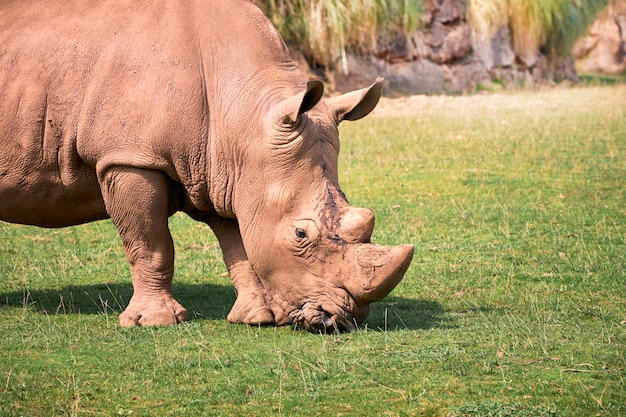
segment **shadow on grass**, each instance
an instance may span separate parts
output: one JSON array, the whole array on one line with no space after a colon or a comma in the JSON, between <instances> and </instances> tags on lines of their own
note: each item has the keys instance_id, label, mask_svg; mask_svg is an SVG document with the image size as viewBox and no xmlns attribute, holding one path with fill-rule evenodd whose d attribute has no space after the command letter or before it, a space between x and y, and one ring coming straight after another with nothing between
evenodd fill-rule
<instances>
[{"instance_id":1,"label":"shadow on grass","mask_svg":"<svg viewBox=\"0 0 626 417\"><path fill-rule=\"evenodd\" d=\"M24 308L44 314L120 314L125 308L132 295L133 290L131 283L80 285L51 290L27 290L4 293L0 293L0 307ZM443 327L455 327L445 317L445 311L439 303L425 300L418 300L389 296L385 300L371 304L369 317L359 326L374 330L382 330L391 331L400 329L421 330ZM197 284L175 283L174 288L174 295L179 302L189 310L191 320L225 320L236 298L236 293L232 286L212 284Z\"/></svg>"},{"instance_id":2,"label":"shadow on grass","mask_svg":"<svg viewBox=\"0 0 626 417\"><path fill-rule=\"evenodd\" d=\"M60 289L42 290L26 290L7 293L0 293L0 302L3 306L25 308L45 314L120 314L126 307L133 293L131 282L125 283L68 286ZM218 320L225 319L236 298L234 287L212 284L195 284L175 283L174 288L174 295L188 310L190 314L190 319L199 319Z\"/></svg>"},{"instance_id":3,"label":"shadow on grass","mask_svg":"<svg viewBox=\"0 0 626 417\"><path fill-rule=\"evenodd\" d=\"M400 297L389 296L381 301L371 304L369 314L363 325L367 324L368 328L375 330L391 331L404 329L415 330L426 330L434 328L453 328L457 326L449 318L441 304L435 301L418 299L411 299Z\"/></svg>"}]
</instances>

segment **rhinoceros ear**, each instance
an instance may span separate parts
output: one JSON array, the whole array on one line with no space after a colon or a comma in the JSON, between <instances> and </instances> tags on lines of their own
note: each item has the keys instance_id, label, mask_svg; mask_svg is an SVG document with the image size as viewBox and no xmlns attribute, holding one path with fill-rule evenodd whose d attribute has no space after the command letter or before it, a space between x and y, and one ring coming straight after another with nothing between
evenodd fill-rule
<instances>
[{"instance_id":1,"label":"rhinoceros ear","mask_svg":"<svg viewBox=\"0 0 626 417\"><path fill-rule=\"evenodd\" d=\"M324 90L324 86L322 82L315 80L307 81L306 91L303 92L284 100L279 104L278 111L278 122L286 124L295 124L302 114L312 109L322 98Z\"/></svg>"},{"instance_id":2,"label":"rhinoceros ear","mask_svg":"<svg viewBox=\"0 0 626 417\"><path fill-rule=\"evenodd\" d=\"M335 112L338 123L344 120L354 121L362 118L369 114L377 105L382 92L383 78L378 78L370 87L354 91L334 98L328 99L327 103Z\"/></svg>"}]
</instances>

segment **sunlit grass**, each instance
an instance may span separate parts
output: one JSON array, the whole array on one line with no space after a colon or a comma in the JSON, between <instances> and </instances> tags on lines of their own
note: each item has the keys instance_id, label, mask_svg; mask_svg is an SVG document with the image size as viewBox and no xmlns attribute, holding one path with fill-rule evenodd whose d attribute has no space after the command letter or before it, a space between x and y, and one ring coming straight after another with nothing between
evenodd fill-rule
<instances>
[{"instance_id":1,"label":"sunlit grass","mask_svg":"<svg viewBox=\"0 0 626 417\"><path fill-rule=\"evenodd\" d=\"M626 87L617 86L465 97L420 97L382 102L384 108L362 121L341 124L340 185L354 205L374 208L377 220L373 238L379 244L415 243L416 253L406 277L386 299L372 305L370 316L356 332L325 337L287 328L259 328L228 324L225 318L235 298L215 239L208 228L178 214L170 219L177 252L175 295L191 312L191 323L167 328L120 328L117 318L131 295L129 273L118 236L109 221L53 231L0 223L0 416L90 416L94 415L173 416L239 415L458 416L625 416L626 319Z\"/></svg>"}]
</instances>

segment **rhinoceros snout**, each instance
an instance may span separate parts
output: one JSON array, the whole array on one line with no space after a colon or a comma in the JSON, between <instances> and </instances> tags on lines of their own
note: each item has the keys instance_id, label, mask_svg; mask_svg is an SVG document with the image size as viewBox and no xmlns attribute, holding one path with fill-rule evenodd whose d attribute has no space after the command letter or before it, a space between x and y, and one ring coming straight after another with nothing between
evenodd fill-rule
<instances>
[{"instance_id":1,"label":"rhinoceros snout","mask_svg":"<svg viewBox=\"0 0 626 417\"><path fill-rule=\"evenodd\" d=\"M348 276L344 276L342 282L337 282L338 286L346 292L349 308L343 307L343 313L338 313L332 308L327 309L324 305L318 305L312 304L303 308L304 314L298 322L308 331L314 333L336 333L356 328L367 316L370 304L383 298L393 290L403 277L412 259L414 251L414 246L410 244L390 247L380 246L369 243L359 243L352 246L351 254L353 258L348 269L350 272Z\"/></svg>"},{"instance_id":2,"label":"rhinoceros snout","mask_svg":"<svg viewBox=\"0 0 626 417\"><path fill-rule=\"evenodd\" d=\"M332 316L325 312L323 312L322 316L310 322L305 322L304 325L307 330L312 333L321 333L325 334L345 332L356 328L366 317L369 311L369 306L364 307L358 307L350 313L353 313L349 320L338 315L334 315Z\"/></svg>"},{"instance_id":3,"label":"rhinoceros snout","mask_svg":"<svg viewBox=\"0 0 626 417\"><path fill-rule=\"evenodd\" d=\"M316 320L309 323L305 322L305 327L309 332L314 333L329 333L340 332L346 330L345 326L344 326L340 320L337 320L337 317L332 317L325 313L324 315Z\"/></svg>"}]
</instances>

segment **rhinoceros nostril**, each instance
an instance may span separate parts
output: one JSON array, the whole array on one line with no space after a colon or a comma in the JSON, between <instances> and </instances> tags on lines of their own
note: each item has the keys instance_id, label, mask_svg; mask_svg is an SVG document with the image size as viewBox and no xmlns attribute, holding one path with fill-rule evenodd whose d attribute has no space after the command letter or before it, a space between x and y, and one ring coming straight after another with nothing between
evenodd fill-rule
<instances>
[{"instance_id":1,"label":"rhinoceros nostril","mask_svg":"<svg viewBox=\"0 0 626 417\"><path fill-rule=\"evenodd\" d=\"M323 316L313 321L306 327L309 332L314 333L330 334L332 333L336 334L346 330L347 328L343 323L339 316L335 315L331 317L327 314L324 314Z\"/></svg>"},{"instance_id":2,"label":"rhinoceros nostril","mask_svg":"<svg viewBox=\"0 0 626 417\"><path fill-rule=\"evenodd\" d=\"M325 322L320 320L318 322L317 320L312 322L307 326L307 330L312 333L326 333L326 326Z\"/></svg>"}]
</instances>

